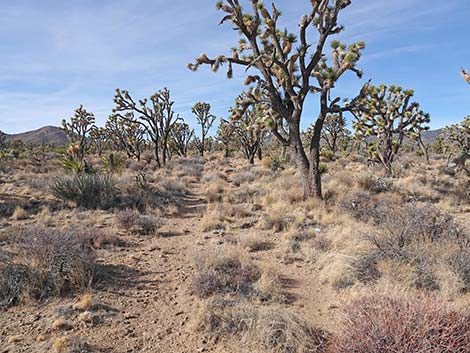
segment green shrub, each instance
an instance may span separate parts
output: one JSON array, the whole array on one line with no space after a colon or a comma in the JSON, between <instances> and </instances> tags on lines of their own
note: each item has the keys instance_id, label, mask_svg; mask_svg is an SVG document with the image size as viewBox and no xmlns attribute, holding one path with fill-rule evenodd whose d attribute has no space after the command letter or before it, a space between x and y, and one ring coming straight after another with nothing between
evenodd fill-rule
<instances>
[{"instance_id":1,"label":"green shrub","mask_svg":"<svg viewBox=\"0 0 470 353\"><path fill-rule=\"evenodd\" d=\"M81 207L89 209L107 209L113 206L116 202L117 192L116 183L112 177L108 175L90 174L81 174L70 177L62 177L57 179L50 189L54 196L65 201L71 201L76 203L78 207Z\"/></svg>"}]
</instances>

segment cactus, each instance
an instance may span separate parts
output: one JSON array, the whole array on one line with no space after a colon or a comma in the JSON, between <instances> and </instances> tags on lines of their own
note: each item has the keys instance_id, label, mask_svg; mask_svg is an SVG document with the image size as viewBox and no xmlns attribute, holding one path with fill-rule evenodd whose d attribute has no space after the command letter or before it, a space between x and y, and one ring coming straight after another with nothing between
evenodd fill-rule
<instances>
[{"instance_id":1,"label":"cactus","mask_svg":"<svg viewBox=\"0 0 470 353\"><path fill-rule=\"evenodd\" d=\"M194 105L192 109L192 113L196 116L197 122L201 127L201 142L199 146L201 156L204 156L204 152L206 147L206 138L216 118L217 117L210 112L211 108L210 104L203 102L199 102Z\"/></svg>"},{"instance_id":2,"label":"cactus","mask_svg":"<svg viewBox=\"0 0 470 353\"><path fill-rule=\"evenodd\" d=\"M95 119L93 113L88 112L81 104L80 107L76 109L74 115L68 123L64 118L62 121L62 129L66 134L72 142L72 143L78 147L74 152L76 157L79 161L83 161L88 146L87 142L88 136L94 127Z\"/></svg>"},{"instance_id":3,"label":"cactus","mask_svg":"<svg viewBox=\"0 0 470 353\"><path fill-rule=\"evenodd\" d=\"M426 125L430 120L430 115L421 111L418 103L410 101L414 95L413 90L405 90L398 86L389 86L381 85L377 87L371 85L367 90L366 94L357 103L353 111L355 118L353 125L356 131L356 137L360 139L366 139L373 136L376 140L368 147L372 158L383 166L388 175L392 175L392 163L399 152L405 137L417 140L419 140L422 133L430 128Z\"/></svg>"},{"instance_id":4,"label":"cactus","mask_svg":"<svg viewBox=\"0 0 470 353\"><path fill-rule=\"evenodd\" d=\"M293 148L302 176L305 197L314 196L322 198L320 164L320 140L323 123L327 114L349 111L353 107L357 97L345 105L339 105L341 99L332 97L332 90L344 73L351 71L361 78L362 72L355 67L360 58L364 43L360 42L347 46L337 41L331 41L332 51L330 58L325 55L325 47L330 37L343 31L343 27L337 24L339 13L351 4L351 0L310 0L306 14L301 18L298 35L279 27L280 12L274 3L269 11L260 1L249 1L244 8L239 1L223 0L218 2L217 8L225 14L220 23L230 22L242 37L237 46L231 49L231 55L220 55L210 58L203 52L194 62L187 65L188 69L195 71L202 65L209 65L215 73L223 66L227 66L227 78L233 78L234 66L241 66L247 71L252 70L245 80L245 84L250 87L246 93L247 103L268 105L274 114L268 116L266 125L283 145ZM315 123L309 151L305 149L302 143L300 129L304 106L306 99L311 93L318 94L320 113ZM309 31L317 31L316 41L308 41L307 38L313 38Z\"/></svg>"}]
</instances>

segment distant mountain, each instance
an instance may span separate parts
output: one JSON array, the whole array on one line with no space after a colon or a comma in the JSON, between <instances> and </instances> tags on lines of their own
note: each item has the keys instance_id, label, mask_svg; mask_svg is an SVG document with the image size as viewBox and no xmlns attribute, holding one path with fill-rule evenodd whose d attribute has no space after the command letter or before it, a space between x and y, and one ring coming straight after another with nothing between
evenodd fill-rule
<instances>
[{"instance_id":1,"label":"distant mountain","mask_svg":"<svg viewBox=\"0 0 470 353\"><path fill-rule=\"evenodd\" d=\"M430 130L423 133L422 138L423 142L426 144L433 144L436 140L441 134L443 129L439 129L435 130Z\"/></svg>"},{"instance_id":2,"label":"distant mountain","mask_svg":"<svg viewBox=\"0 0 470 353\"><path fill-rule=\"evenodd\" d=\"M20 140L24 143L29 144L40 144L44 143L46 144L65 145L69 143L69 139L63 131L57 127L53 126L46 126L36 130L15 134L7 134L7 140L9 141Z\"/></svg>"}]
</instances>

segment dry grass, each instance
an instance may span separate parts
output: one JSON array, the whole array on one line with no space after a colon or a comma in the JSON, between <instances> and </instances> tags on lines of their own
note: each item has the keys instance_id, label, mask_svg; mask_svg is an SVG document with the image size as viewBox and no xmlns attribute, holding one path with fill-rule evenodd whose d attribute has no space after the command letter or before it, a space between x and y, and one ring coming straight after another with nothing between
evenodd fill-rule
<instances>
[{"instance_id":1,"label":"dry grass","mask_svg":"<svg viewBox=\"0 0 470 353\"><path fill-rule=\"evenodd\" d=\"M11 217L13 221L18 221L27 219L29 216L28 212L26 210L19 206L17 206L14 211Z\"/></svg>"},{"instance_id":2,"label":"dry grass","mask_svg":"<svg viewBox=\"0 0 470 353\"><path fill-rule=\"evenodd\" d=\"M206 333L212 340L223 342L232 349L260 353L283 353L288 352L309 353L322 352L326 344L327 334L320 330L312 327L306 322L278 307L253 306L250 302L232 300L216 297L209 301L201 313L196 326L197 331Z\"/></svg>"}]
</instances>

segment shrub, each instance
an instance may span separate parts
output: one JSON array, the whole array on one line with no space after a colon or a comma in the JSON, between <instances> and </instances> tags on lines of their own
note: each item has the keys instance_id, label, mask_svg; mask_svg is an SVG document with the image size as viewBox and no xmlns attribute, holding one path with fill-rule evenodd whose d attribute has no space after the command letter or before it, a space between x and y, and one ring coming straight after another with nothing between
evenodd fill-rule
<instances>
[{"instance_id":1,"label":"shrub","mask_svg":"<svg viewBox=\"0 0 470 353\"><path fill-rule=\"evenodd\" d=\"M65 201L71 201L76 203L78 207L81 207L89 209L107 209L111 207L115 204L117 195L116 183L112 177L108 175L83 174L70 177L62 177L56 180L50 189L54 196Z\"/></svg>"},{"instance_id":2,"label":"shrub","mask_svg":"<svg viewBox=\"0 0 470 353\"><path fill-rule=\"evenodd\" d=\"M116 219L119 227L123 228L124 230L129 231L136 227L139 221L140 217L140 213L134 210L130 209L126 209L121 211L116 215Z\"/></svg>"},{"instance_id":3,"label":"shrub","mask_svg":"<svg viewBox=\"0 0 470 353\"><path fill-rule=\"evenodd\" d=\"M144 215L139 218L138 223L139 230L141 234L146 235L155 235L158 231L160 224L159 220L156 216L150 215Z\"/></svg>"},{"instance_id":4,"label":"shrub","mask_svg":"<svg viewBox=\"0 0 470 353\"><path fill-rule=\"evenodd\" d=\"M207 333L216 341L224 341L236 351L243 351L257 353L308 353L323 352L327 339L326 332L312 327L304 321L280 308L264 307L258 307L248 302L243 301L229 300L217 297L209 301L198 323L197 329Z\"/></svg>"},{"instance_id":5,"label":"shrub","mask_svg":"<svg viewBox=\"0 0 470 353\"><path fill-rule=\"evenodd\" d=\"M385 352L408 353L468 352L470 345L470 318L453 310L444 303L432 297L422 297L410 299L405 299L375 295L355 300L344 309L344 318L342 322L342 330L334 340L330 350L333 353L381 353Z\"/></svg>"},{"instance_id":6,"label":"shrub","mask_svg":"<svg viewBox=\"0 0 470 353\"><path fill-rule=\"evenodd\" d=\"M466 292L470 292L470 247L461 247L453 252L450 256L448 260L450 266L453 272L462 280L463 284L463 290Z\"/></svg>"},{"instance_id":7,"label":"shrub","mask_svg":"<svg viewBox=\"0 0 470 353\"><path fill-rule=\"evenodd\" d=\"M260 278L261 274L257 267L247 260L243 259L237 254L224 254L209 258L208 257L197 259L196 264L199 272L192 282L192 289L195 294L202 298L207 298L215 294L220 293L238 294L247 295L252 295L254 291L254 284Z\"/></svg>"},{"instance_id":8,"label":"shrub","mask_svg":"<svg viewBox=\"0 0 470 353\"><path fill-rule=\"evenodd\" d=\"M15 245L18 250L18 260L14 263L7 264L0 272L0 306L8 306L20 303L29 298L41 300L51 296L58 296L75 289L85 288L91 283L95 260L95 253L91 246L90 234L84 233L71 229L63 231L48 228L37 227L24 230L18 237Z\"/></svg>"},{"instance_id":9,"label":"shrub","mask_svg":"<svg viewBox=\"0 0 470 353\"><path fill-rule=\"evenodd\" d=\"M375 199L367 192L362 191L351 195L349 194L342 198L340 202L340 207L350 214L354 218L361 221L366 222L371 221L377 224L382 224L386 216L390 211L388 206L384 203L380 202Z\"/></svg>"},{"instance_id":10,"label":"shrub","mask_svg":"<svg viewBox=\"0 0 470 353\"><path fill-rule=\"evenodd\" d=\"M360 177L357 180L358 185L363 189L372 193L375 194L391 191L393 186L393 182L390 178L386 178L376 177L372 175L368 174Z\"/></svg>"}]
</instances>

